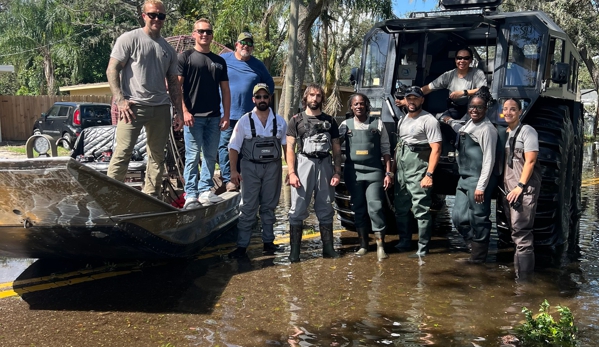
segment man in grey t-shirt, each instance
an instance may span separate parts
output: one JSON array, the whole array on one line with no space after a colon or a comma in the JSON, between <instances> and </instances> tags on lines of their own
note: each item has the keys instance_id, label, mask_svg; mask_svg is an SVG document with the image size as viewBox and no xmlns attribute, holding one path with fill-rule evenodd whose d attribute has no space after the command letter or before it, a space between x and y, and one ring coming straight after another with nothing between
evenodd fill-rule
<instances>
[{"instance_id":1,"label":"man in grey t-shirt","mask_svg":"<svg viewBox=\"0 0 599 347\"><path fill-rule=\"evenodd\" d=\"M148 160L145 181L143 191L147 194L157 197L161 187L164 164L164 152L171 125L171 99L176 109L175 127L177 131L183 127L181 90L177 78L177 53L160 34L166 15L162 0L147 0L142 7L145 26L126 33L120 36L115 43L106 72L108 81L116 104L118 108L119 118L116 133L116 146L108 168L108 176L121 181L125 178L132 152L142 127L146 128L147 143L146 148ZM166 89L165 79L167 80L170 97Z\"/></svg>"},{"instance_id":2,"label":"man in grey t-shirt","mask_svg":"<svg viewBox=\"0 0 599 347\"><path fill-rule=\"evenodd\" d=\"M430 208L432 201L431 194L433 183L433 173L440 158L442 137L438 121L429 113L423 110L424 94L419 87L410 87L405 96L408 112L398 123L398 143L395 155L395 164L397 168L395 184L395 214L400 240L396 247L401 252L411 250L411 234L408 221L409 212L411 209L418 223L419 238L417 253L409 257L416 257L425 256L428 252L430 239L432 231L432 219L430 213Z\"/></svg>"}]
</instances>

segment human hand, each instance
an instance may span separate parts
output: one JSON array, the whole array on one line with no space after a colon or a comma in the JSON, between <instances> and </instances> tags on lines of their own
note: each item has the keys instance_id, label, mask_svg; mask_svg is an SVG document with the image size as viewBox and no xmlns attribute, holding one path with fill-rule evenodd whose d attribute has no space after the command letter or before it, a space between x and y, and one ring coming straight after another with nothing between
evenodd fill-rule
<instances>
[{"instance_id":1,"label":"human hand","mask_svg":"<svg viewBox=\"0 0 599 347\"><path fill-rule=\"evenodd\" d=\"M340 182L340 175L336 173L332 176L331 182L330 180L330 185L334 187L338 185Z\"/></svg>"},{"instance_id":2,"label":"human hand","mask_svg":"<svg viewBox=\"0 0 599 347\"><path fill-rule=\"evenodd\" d=\"M515 187L514 189L510 191L506 197L506 198L509 202L511 204L515 203L517 201L523 190L519 187Z\"/></svg>"},{"instance_id":3,"label":"human hand","mask_svg":"<svg viewBox=\"0 0 599 347\"><path fill-rule=\"evenodd\" d=\"M482 204L484 201L484 191L480 190L475 190L474 197L476 203L478 204Z\"/></svg>"},{"instance_id":4,"label":"human hand","mask_svg":"<svg viewBox=\"0 0 599 347\"><path fill-rule=\"evenodd\" d=\"M462 91L453 91L455 92L451 92L449 96L450 98L450 99L454 100L458 99L463 96L464 96L464 92Z\"/></svg>"},{"instance_id":5,"label":"human hand","mask_svg":"<svg viewBox=\"0 0 599 347\"><path fill-rule=\"evenodd\" d=\"M399 107L400 106L406 106L407 104L405 98L403 99L395 99L395 105Z\"/></svg>"},{"instance_id":6,"label":"human hand","mask_svg":"<svg viewBox=\"0 0 599 347\"><path fill-rule=\"evenodd\" d=\"M173 123L174 131L178 131L182 129L184 125L184 121L182 117L178 115L175 115Z\"/></svg>"},{"instance_id":7,"label":"human hand","mask_svg":"<svg viewBox=\"0 0 599 347\"><path fill-rule=\"evenodd\" d=\"M301 187L301 184L299 178L295 172L288 174L289 178L289 185L290 185L295 188L297 188Z\"/></svg>"},{"instance_id":8,"label":"human hand","mask_svg":"<svg viewBox=\"0 0 599 347\"><path fill-rule=\"evenodd\" d=\"M188 126L189 127L193 127L194 125L194 117L190 112L186 111L184 111L184 125Z\"/></svg>"},{"instance_id":9,"label":"human hand","mask_svg":"<svg viewBox=\"0 0 599 347\"><path fill-rule=\"evenodd\" d=\"M227 130L229 127L229 119L228 117L224 117L220 119L219 126L221 131Z\"/></svg>"},{"instance_id":10,"label":"human hand","mask_svg":"<svg viewBox=\"0 0 599 347\"><path fill-rule=\"evenodd\" d=\"M389 176L385 176L384 181L384 190L388 190L392 186L394 182L393 183L393 178L392 178Z\"/></svg>"},{"instance_id":11,"label":"human hand","mask_svg":"<svg viewBox=\"0 0 599 347\"><path fill-rule=\"evenodd\" d=\"M119 117L120 119L125 121L125 123L130 123L136 118L135 115L130 107L133 103L126 99L121 99L123 100L116 102L119 113Z\"/></svg>"},{"instance_id":12,"label":"human hand","mask_svg":"<svg viewBox=\"0 0 599 347\"><path fill-rule=\"evenodd\" d=\"M422 189L423 188L431 188L433 185L433 181L431 177L425 176L424 176L420 184Z\"/></svg>"},{"instance_id":13,"label":"human hand","mask_svg":"<svg viewBox=\"0 0 599 347\"><path fill-rule=\"evenodd\" d=\"M230 182L231 182L237 186L240 186L240 182L242 181L242 175L236 170L231 170L230 177Z\"/></svg>"}]
</instances>

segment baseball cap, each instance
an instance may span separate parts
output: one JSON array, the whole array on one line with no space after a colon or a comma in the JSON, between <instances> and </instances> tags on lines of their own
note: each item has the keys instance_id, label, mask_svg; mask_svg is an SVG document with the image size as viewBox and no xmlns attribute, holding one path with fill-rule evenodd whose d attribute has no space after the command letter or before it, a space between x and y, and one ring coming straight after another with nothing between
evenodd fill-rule
<instances>
[{"instance_id":1,"label":"baseball cap","mask_svg":"<svg viewBox=\"0 0 599 347\"><path fill-rule=\"evenodd\" d=\"M253 42L253 35L251 33L247 32L243 32L240 34L239 35L237 39L237 42L244 40L252 40Z\"/></svg>"},{"instance_id":2,"label":"baseball cap","mask_svg":"<svg viewBox=\"0 0 599 347\"><path fill-rule=\"evenodd\" d=\"M416 96L419 97L424 97L424 93L423 93L421 88L417 86L412 86L408 88L407 87L405 95L406 97L410 95Z\"/></svg>"},{"instance_id":3,"label":"baseball cap","mask_svg":"<svg viewBox=\"0 0 599 347\"><path fill-rule=\"evenodd\" d=\"M253 89L253 95L255 95L258 91L263 90L270 94L270 92L267 84L263 83L257 83Z\"/></svg>"}]
</instances>

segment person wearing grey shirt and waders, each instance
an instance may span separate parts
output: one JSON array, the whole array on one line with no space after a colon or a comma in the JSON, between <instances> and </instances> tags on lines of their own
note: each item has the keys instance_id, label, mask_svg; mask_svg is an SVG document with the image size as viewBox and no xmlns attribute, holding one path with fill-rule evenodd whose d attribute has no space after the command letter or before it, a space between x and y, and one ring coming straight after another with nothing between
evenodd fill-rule
<instances>
[{"instance_id":1,"label":"person wearing grey shirt and waders","mask_svg":"<svg viewBox=\"0 0 599 347\"><path fill-rule=\"evenodd\" d=\"M391 167L390 144L388 135L382 121L379 117L369 117L371 105L367 96L360 93L349 96L349 118L342 122L339 128L340 138L345 140L346 157L343 175L345 184L350 194L351 206L354 216L354 224L360 239L360 249L355 253L360 256L367 254L370 228L374 232L377 248L377 257L379 261L388 257L384 249L384 239L386 230L383 204L386 198L384 193L393 183Z\"/></svg>"},{"instance_id":2,"label":"person wearing grey shirt and waders","mask_svg":"<svg viewBox=\"0 0 599 347\"><path fill-rule=\"evenodd\" d=\"M249 244L253 226L256 220L256 213L259 212L262 228L263 254L273 254L281 249L272 243L275 239L273 227L275 220L275 210L278 204L282 185L282 156L281 145L286 151L286 122L282 117L274 114L269 107L270 93L268 84L260 83L253 87L253 100L255 107L252 111L242 116L236 125L229 143L229 154L231 169L231 182L241 186L241 200L239 220L237 225L238 231L237 249L229 254L229 258L240 258L246 255L246 251ZM237 160L240 151L243 155L241 160L242 174L238 173Z\"/></svg>"},{"instance_id":3,"label":"person wearing grey shirt and waders","mask_svg":"<svg viewBox=\"0 0 599 347\"><path fill-rule=\"evenodd\" d=\"M401 252L410 251L412 235L409 226L409 216L410 208L417 221L419 238L417 252L408 257L418 257L425 256L429 250L429 244L432 232L432 220L430 212L433 175L440 157L442 137L439 124L431 114L423 110L424 94L420 87L411 87L406 90L405 100L407 105L407 113L398 123L398 142L395 154L396 175L395 186L395 198L394 202L396 222L399 234L399 242L395 247Z\"/></svg>"},{"instance_id":4,"label":"person wearing grey shirt and waders","mask_svg":"<svg viewBox=\"0 0 599 347\"><path fill-rule=\"evenodd\" d=\"M309 216L308 208L313 196L314 200L313 207L319 222L319 226L323 248L323 258L336 258L340 256L335 251L333 245L333 224L334 210L332 204L334 197L334 187L339 184L341 172L341 152L339 138L339 129L333 117L322 112L322 106L325 98L323 88L316 84L311 84L306 87L302 101L305 111L295 115L289 120L287 131L287 158L289 181L291 188L291 207L289 211L290 237L291 249L289 259L292 263L300 261L300 249L303 230L303 221ZM331 162L331 151L333 155L334 168ZM298 152L295 152L296 144Z\"/></svg>"},{"instance_id":5,"label":"person wearing grey shirt and waders","mask_svg":"<svg viewBox=\"0 0 599 347\"><path fill-rule=\"evenodd\" d=\"M517 278L521 280L525 280L531 277L534 271L535 263L533 229L536 210L541 184L541 169L537 157L539 150L538 134L535 129L528 125L520 124L520 117L522 113L521 105L517 100L507 99L503 106L503 112L504 118L508 125L507 131L509 135L506 144L506 163L504 169L504 193L508 195L503 201L504 210L510 225L512 239L515 245L514 266Z\"/></svg>"},{"instance_id":6,"label":"person wearing grey shirt and waders","mask_svg":"<svg viewBox=\"0 0 599 347\"><path fill-rule=\"evenodd\" d=\"M477 264L485 262L487 254L492 224L489 217L491 212L491 199L500 171L501 164L496 159L503 150L501 146L496 128L486 116L488 102L491 98L488 88L484 86L471 99L468 106L469 119L464 126L447 115L440 120L446 122L459 134L457 159L459 171L459 177L452 214L453 223L471 249L470 258L459 260L463 262Z\"/></svg>"},{"instance_id":7,"label":"person wearing grey shirt and waders","mask_svg":"<svg viewBox=\"0 0 599 347\"><path fill-rule=\"evenodd\" d=\"M113 48L106 72L108 81L119 115L116 133L116 146L106 175L121 182L125 179L134 146L143 127L146 131L148 160L143 192L152 196L158 197L162 184L165 148L172 122L171 109L171 100L176 110L174 124L177 131L183 127L182 95L177 77L177 53L160 34L166 15L162 0L147 0L142 7L142 16L145 26L125 33L118 38ZM168 94L165 79L168 84Z\"/></svg>"}]
</instances>

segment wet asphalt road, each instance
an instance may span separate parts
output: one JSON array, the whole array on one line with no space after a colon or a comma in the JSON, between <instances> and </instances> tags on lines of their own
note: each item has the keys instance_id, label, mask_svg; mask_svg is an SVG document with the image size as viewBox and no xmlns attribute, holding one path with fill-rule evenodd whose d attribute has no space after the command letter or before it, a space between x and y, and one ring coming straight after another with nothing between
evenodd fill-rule
<instances>
[{"instance_id":1,"label":"wet asphalt road","mask_svg":"<svg viewBox=\"0 0 599 347\"><path fill-rule=\"evenodd\" d=\"M462 242L448 221L453 199L448 198L448 207L437 214L431 255L421 260L407 258L405 254L391 254L388 260L378 263L374 251L361 258L353 255L358 241L355 233L343 230L336 224L335 242L344 255L339 259L320 259L320 242L317 234L304 236L301 263L289 265L284 254L263 257L259 238L255 237L248 259L230 260L225 257L234 247L235 231L227 232L195 260L174 262L78 263L70 261L0 259L0 346L348 346L500 346L499 337L511 333L524 318L521 312L523 305L537 312L540 303L546 298L551 305L566 305L572 309L579 329L580 346L595 346L599 336L599 235L599 166L596 158L588 152L585 158L580 246L583 256L577 261L565 261L560 267L538 269L534 283L520 284L514 281L510 250L493 248L488 265L471 267L460 265L453 260L467 256L459 251ZM285 222L276 226L277 242L289 249ZM276 213L282 222L288 207L284 202ZM398 241L395 235L388 238L390 249ZM288 201L288 191L284 191L282 201ZM316 224L313 219L305 224Z\"/></svg>"}]
</instances>

